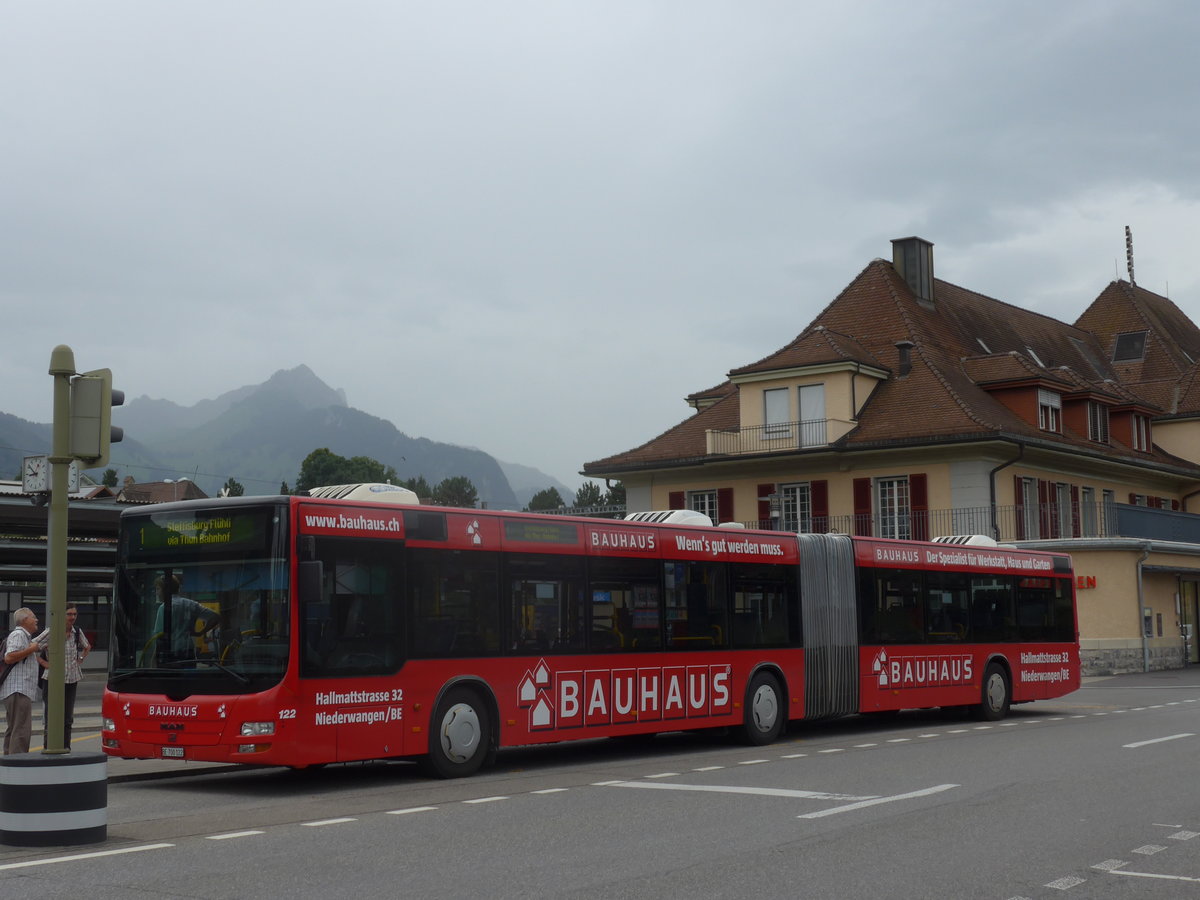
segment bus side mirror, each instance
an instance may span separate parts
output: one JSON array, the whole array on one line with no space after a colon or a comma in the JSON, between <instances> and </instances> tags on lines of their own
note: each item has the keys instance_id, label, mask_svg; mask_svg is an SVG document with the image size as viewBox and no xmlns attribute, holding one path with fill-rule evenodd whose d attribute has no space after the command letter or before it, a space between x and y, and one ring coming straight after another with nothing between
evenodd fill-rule
<instances>
[{"instance_id":1,"label":"bus side mirror","mask_svg":"<svg viewBox=\"0 0 1200 900\"><path fill-rule=\"evenodd\" d=\"M317 559L298 563L298 598L301 605L313 604L321 601L323 586L323 563Z\"/></svg>"}]
</instances>

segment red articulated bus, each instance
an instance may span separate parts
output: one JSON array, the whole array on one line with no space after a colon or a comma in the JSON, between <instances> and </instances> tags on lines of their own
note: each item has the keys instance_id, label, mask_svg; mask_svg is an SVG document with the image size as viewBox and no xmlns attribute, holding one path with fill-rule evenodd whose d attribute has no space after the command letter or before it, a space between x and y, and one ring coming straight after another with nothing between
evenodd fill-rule
<instances>
[{"instance_id":1,"label":"red articulated bus","mask_svg":"<svg viewBox=\"0 0 1200 900\"><path fill-rule=\"evenodd\" d=\"M1079 687L1079 654L1070 557L995 546L784 533L686 524L687 513L641 514L631 521L419 506L413 493L385 484L316 489L313 496L243 497L173 503L126 510L121 519L108 683L103 702L103 750L114 757L219 761L302 767L342 761L410 757L445 778L472 774L502 747L694 729L729 728L756 745L778 739L789 721L913 708L970 707L987 720L1004 717L1010 704L1061 696Z\"/></svg>"}]
</instances>

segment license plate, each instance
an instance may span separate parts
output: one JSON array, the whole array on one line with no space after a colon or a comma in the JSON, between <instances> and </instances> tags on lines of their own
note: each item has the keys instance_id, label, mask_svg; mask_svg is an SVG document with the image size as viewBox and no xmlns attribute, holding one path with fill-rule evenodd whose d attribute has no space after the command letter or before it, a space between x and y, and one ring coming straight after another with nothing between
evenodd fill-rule
<instances>
[{"instance_id":1,"label":"license plate","mask_svg":"<svg viewBox=\"0 0 1200 900\"><path fill-rule=\"evenodd\" d=\"M184 747L161 747L161 754L163 758L184 758Z\"/></svg>"}]
</instances>

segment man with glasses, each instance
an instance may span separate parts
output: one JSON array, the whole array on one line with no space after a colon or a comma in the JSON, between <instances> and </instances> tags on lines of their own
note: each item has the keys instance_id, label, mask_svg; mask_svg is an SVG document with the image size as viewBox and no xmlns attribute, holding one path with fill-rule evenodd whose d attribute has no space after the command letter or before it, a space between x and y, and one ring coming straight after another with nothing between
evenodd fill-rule
<instances>
[{"instance_id":1,"label":"man with glasses","mask_svg":"<svg viewBox=\"0 0 1200 900\"><path fill-rule=\"evenodd\" d=\"M18 754L28 752L32 730L32 707L38 688L39 667L37 657L43 646L30 637L37 632L38 620L31 609L23 607L15 611L12 618L14 627L5 644L4 662L12 667L0 688L0 697L5 709L7 725L3 748L4 755Z\"/></svg>"},{"instance_id":2,"label":"man with glasses","mask_svg":"<svg viewBox=\"0 0 1200 900\"><path fill-rule=\"evenodd\" d=\"M70 750L73 715L78 684L82 679L81 663L91 649L86 637L76 625L78 612L75 604L69 602L65 609L66 625L62 646L65 654L64 677L64 701L63 708L64 720L63 737L65 749ZM43 701L44 723L43 740L48 746L49 732L48 679L49 665L48 656L38 656L39 661L43 668L41 675L41 686ZM49 647L48 654L56 653L55 644L50 640L49 629L45 629L33 639L38 644Z\"/></svg>"}]
</instances>

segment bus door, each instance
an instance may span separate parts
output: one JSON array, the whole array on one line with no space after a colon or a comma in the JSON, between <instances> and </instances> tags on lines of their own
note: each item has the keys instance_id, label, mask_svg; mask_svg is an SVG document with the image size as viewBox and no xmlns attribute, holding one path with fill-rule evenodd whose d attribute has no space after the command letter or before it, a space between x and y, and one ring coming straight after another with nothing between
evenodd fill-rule
<instances>
[{"instance_id":1,"label":"bus door","mask_svg":"<svg viewBox=\"0 0 1200 900\"><path fill-rule=\"evenodd\" d=\"M362 539L317 538L313 555L320 564L320 587L307 590L301 606L301 690L312 727L309 732L324 757L345 761L404 755L405 696L396 676L401 666L402 552L396 541L385 543Z\"/></svg>"},{"instance_id":2,"label":"bus door","mask_svg":"<svg viewBox=\"0 0 1200 900\"><path fill-rule=\"evenodd\" d=\"M853 714L859 711L858 613L853 541L845 535L800 534L800 586L805 654L805 719L822 718Z\"/></svg>"}]
</instances>

